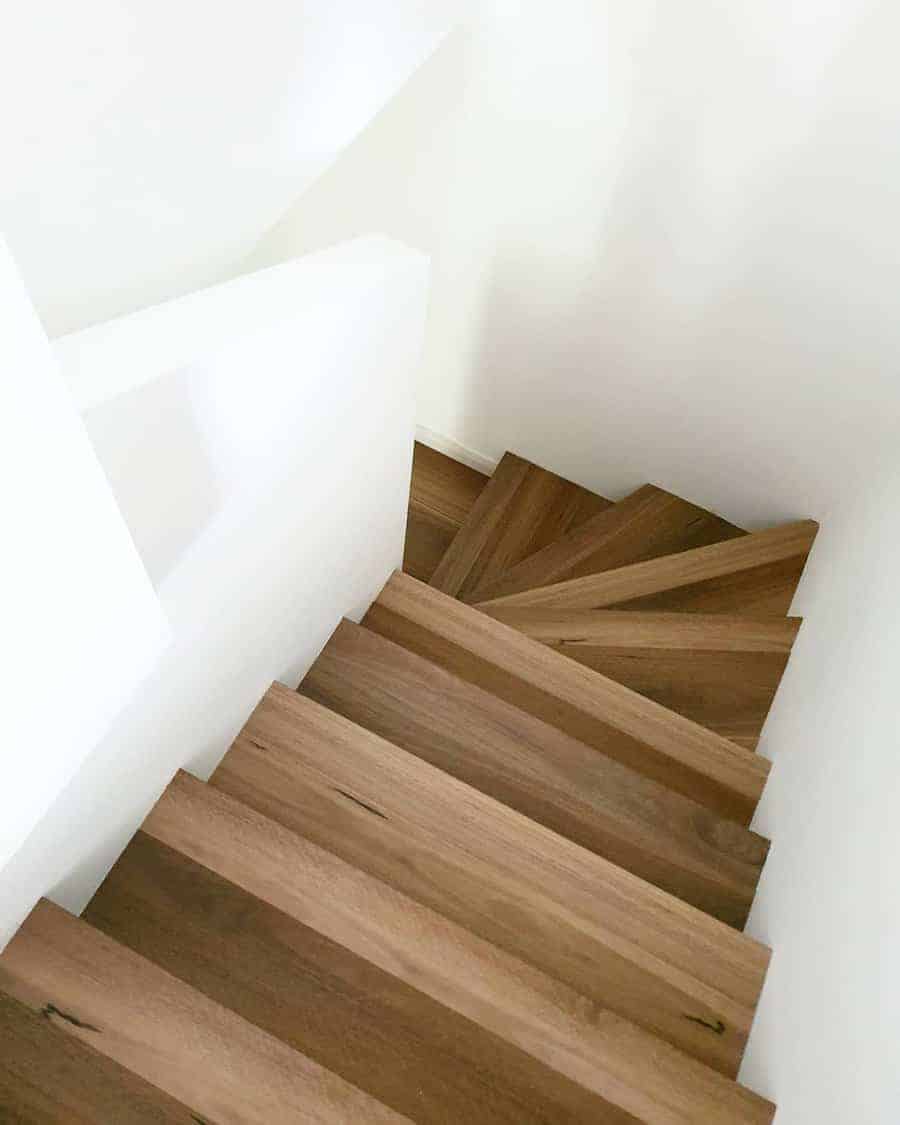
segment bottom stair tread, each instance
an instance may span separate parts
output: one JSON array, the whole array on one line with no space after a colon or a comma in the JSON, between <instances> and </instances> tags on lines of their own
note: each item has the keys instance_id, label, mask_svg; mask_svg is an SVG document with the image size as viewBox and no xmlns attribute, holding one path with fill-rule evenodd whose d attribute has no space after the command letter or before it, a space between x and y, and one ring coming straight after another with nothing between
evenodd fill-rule
<instances>
[{"instance_id":1,"label":"bottom stair tread","mask_svg":"<svg viewBox=\"0 0 900 1125\"><path fill-rule=\"evenodd\" d=\"M145 832L251 894L509 1043L597 1095L597 1122L635 1119L653 1125L700 1122L706 1125L769 1125L774 1106L546 974L222 792L182 774L174 780L144 824Z\"/></svg>"},{"instance_id":2,"label":"bottom stair tread","mask_svg":"<svg viewBox=\"0 0 900 1125\"><path fill-rule=\"evenodd\" d=\"M192 1108L195 1120L270 1125L274 1122L330 1122L361 1121L390 1125L408 1120L340 1078L79 919L46 901L39 902L0 957L0 988L36 1012L46 1011L48 1002L61 1014L57 1026Z\"/></svg>"},{"instance_id":3,"label":"bottom stair tread","mask_svg":"<svg viewBox=\"0 0 900 1125\"><path fill-rule=\"evenodd\" d=\"M421 1123L485 1122L490 1123L596 1121L626 1123L637 1119L601 1102L590 1092L515 1047L300 922L155 839L138 832L84 913L93 925L394 1109Z\"/></svg>"},{"instance_id":4,"label":"bottom stair tread","mask_svg":"<svg viewBox=\"0 0 900 1125\"><path fill-rule=\"evenodd\" d=\"M63 1122L67 1125L175 1125L196 1125L200 1118L188 1108L132 1072L55 1026L56 1021L65 1021L65 1014L56 1012L49 1004L39 1013L0 992L0 1121L22 1125L49 1125Z\"/></svg>"}]
</instances>

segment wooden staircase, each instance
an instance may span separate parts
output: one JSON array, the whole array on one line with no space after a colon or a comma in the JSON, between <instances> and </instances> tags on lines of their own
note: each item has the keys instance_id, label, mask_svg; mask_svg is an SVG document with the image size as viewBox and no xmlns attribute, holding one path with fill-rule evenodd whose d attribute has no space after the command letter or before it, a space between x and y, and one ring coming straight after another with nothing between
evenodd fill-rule
<instances>
[{"instance_id":1,"label":"wooden staircase","mask_svg":"<svg viewBox=\"0 0 900 1125\"><path fill-rule=\"evenodd\" d=\"M182 772L173 780L79 919L43 900L0 956L0 1120L18 1122L225 1122L708 1123L771 1123L775 1107L735 1081L769 960L769 950L742 932L769 845L749 828L769 767L753 750L800 624L786 615L816 530L811 521L750 533L651 485L615 504L508 453L489 481L432 451L417 447L404 572L393 575L360 624L342 621L297 690L274 684L206 784Z\"/></svg>"}]
</instances>

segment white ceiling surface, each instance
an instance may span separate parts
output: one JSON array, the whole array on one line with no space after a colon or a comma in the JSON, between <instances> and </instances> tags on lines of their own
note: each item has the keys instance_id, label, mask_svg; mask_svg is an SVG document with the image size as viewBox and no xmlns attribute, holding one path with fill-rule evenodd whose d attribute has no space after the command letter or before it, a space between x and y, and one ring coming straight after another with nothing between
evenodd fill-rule
<instances>
[{"instance_id":1,"label":"white ceiling surface","mask_svg":"<svg viewBox=\"0 0 900 1125\"><path fill-rule=\"evenodd\" d=\"M0 46L0 223L47 329L55 336L213 282L243 256L436 47L465 5L446 0L260 0L250 4L224 4L208 0L88 0L76 5L54 0L31 0L7 9Z\"/></svg>"}]
</instances>

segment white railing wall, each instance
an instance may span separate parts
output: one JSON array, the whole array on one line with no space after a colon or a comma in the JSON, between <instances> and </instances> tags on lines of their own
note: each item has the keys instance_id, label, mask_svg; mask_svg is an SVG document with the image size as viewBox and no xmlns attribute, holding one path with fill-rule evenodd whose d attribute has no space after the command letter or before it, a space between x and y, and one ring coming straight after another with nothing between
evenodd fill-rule
<instances>
[{"instance_id":1,"label":"white railing wall","mask_svg":"<svg viewBox=\"0 0 900 1125\"><path fill-rule=\"evenodd\" d=\"M0 239L0 470L4 531L0 593L4 734L0 744L0 866L20 847L155 662L169 635L164 614L143 566L11 255Z\"/></svg>"},{"instance_id":2,"label":"white railing wall","mask_svg":"<svg viewBox=\"0 0 900 1125\"><path fill-rule=\"evenodd\" d=\"M0 874L0 939L7 936L38 895L47 894L71 909L80 909L177 767L207 776L272 679L296 683L342 615L358 616L401 560L414 421L413 373L418 361L426 307L428 264L423 256L382 238L365 239L63 338L54 349L84 416L84 422L172 631L172 641L134 697L67 783ZM54 690L71 669L56 665L50 638L41 683L47 708L55 711ZM31 725L36 740L47 730L37 709ZM82 678L91 684L105 669L86 666ZM67 755L64 717L55 739ZM98 549L86 536L88 555Z\"/></svg>"}]
</instances>

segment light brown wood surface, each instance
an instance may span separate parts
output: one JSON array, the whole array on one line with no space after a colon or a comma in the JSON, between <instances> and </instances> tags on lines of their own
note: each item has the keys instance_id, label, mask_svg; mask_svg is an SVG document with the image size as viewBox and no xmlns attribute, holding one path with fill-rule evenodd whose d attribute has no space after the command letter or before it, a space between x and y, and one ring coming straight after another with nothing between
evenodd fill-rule
<instances>
[{"instance_id":1,"label":"light brown wood surface","mask_svg":"<svg viewBox=\"0 0 900 1125\"><path fill-rule=\"evenodd\" d=\"M570 736L369 630L346 621L339 626L299 688L306 695L501 802L720 919L743 928L769 844L761 837L626 767Z\"/></svg>"},{"instance_id":2,"label":"light brown wood surface","mask_svg":"<svg viewBox=\"0 0 900 1125\"><path fill-rule=\"evenodd\" d=\"M483 607L538 607L562 610L612 608L720 612L752 615L786 613L819 526L814 521L806 520L747 534L743 537L626 566L479 603Z\"/></svg>"},{"instance_id":3,"label":"light brown wood surface","mask_svg":"<svg viewBox=\"0 0 900 1125\"><path fill-rule=\"evenodd\" d=\"M598 1122L636 1120L653 1125L673 1125L693 1120L717 1124L741 1122L770 1123L774 1106L548 975L295 832L212 787L181 773L168 788L142 827L144 832L420 991L517 1046L606 1100L611 1116L597 1115Z\"/></svg>"},{"instance_id":4,"label":"light brown wood surface","mask_svg":"<svg viewBox=\"0 0 900 1125\"><path fill-rule=\"evenodd\" d=\"M85 911L87 921L216 1001L422 1125L514 1125L554 1121L589 1122L610 1118L609 1107L579 1084L348 949L146 833L138 831Z\"/></svg>"},{"instance_id":5,"label":"light brown wood surface","mask_svg":"<svg viewBox=\"0 0 900 1125\"><path fill-rule=\"evenodd\" d=\"M745 747L754 748L776 692L801 621L797 618L602 610L560 610L517 606L507 607L501 604L482 607L491 617L609 677Z\"/></svg>"},{"instance_id":6,"label":"light brown wood surface","mask_svg":"<svg viewBox=\"0 0 900 1125\"><path fill-rule=\"evenodd\" d=\"M363 620L366 626L607 754L627 766L729 818L748 825L756 807L770 767L768 762L706 729L496 621L490 617L398 572L391 578Z\"/></svg>"},{"instance_id":7,"label":"light brown wood surface","mask_svg":"<svg viewBox=\"0 0 900 1125\"><path fill-rule=\"evenodd\" d=\"M422 581L429 580L489 478L485 475L417 441L414 447L403 569Z\"/></svg>"},{"instance_id":8,"label":"light brown wood surface","mask_svg":"<svg viewBox=\"0 0 900 1125\"><path fill-rule=\"evenodd\" d=\"M710 512L649 483L501 574L481 583L463 598L469 602L483 601L689 549L739 537L745 534L742 530Z\"/></svg>"},{"instance_id":9,"label":"light brown wood surface","mask_svg":"<svg viewBox=\"0 0 900 1125\"><path fill-rule=\"evenodd\" d=\"M610 505L608 501L509 452L504 455L487 485L477 499L432 577L430 584L446 593L462 597L481 583L506 570Z\"/></svg>"},{"instance_id":10,"label":"light brown wood surface","mask_svg":"<svg viewBox=\"0 0 900 1125\"><path fill-rule=\"evenodd\" d=\"M330 711L280 685L273 685L216 771L211 782L241 800L519 956L526 959L699 1058L733 1076L768 961L768 950L755 941L604 860Z\"/></svg>"},{"instance_id":11,"label":"light brown wood surface","mask_svg":"<svg viewBox=\"0 0 900 1125\"><path fill-rule=\"evenodd\" d=\"M11 1125L195 1125L199 1119L191 1110L85 1043L54 1026L52 1008L40 1014L0 992L0 1121Z\"/></svg>"},{"instance_id":12,"label":"light brown wood surface","mask_svg":"<svg viewBox=\"0 0 900 1125\"><path fill-rule=\"evenodd\" d=\"M330 1072L75 917L44 900L35 908L0 957L0 988L37 1012L47 1012L52 1023L171 1095L209 1121L252 1123L295 1122L333 1123L355 1121L394 1123L407 1120Z\"/></svg>"}]
</instances>

